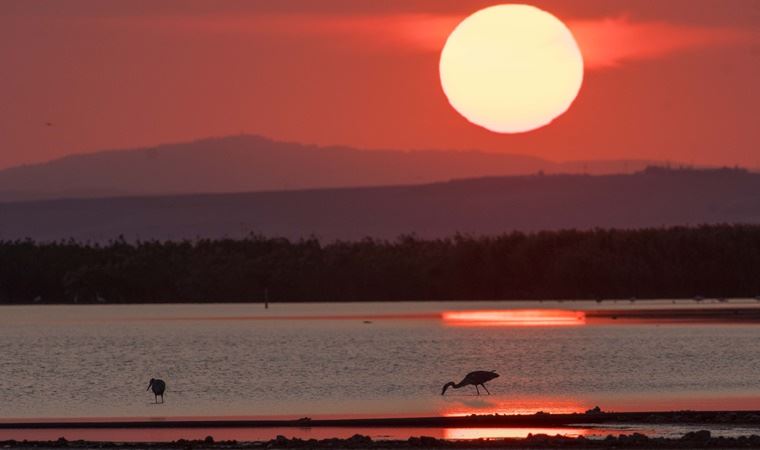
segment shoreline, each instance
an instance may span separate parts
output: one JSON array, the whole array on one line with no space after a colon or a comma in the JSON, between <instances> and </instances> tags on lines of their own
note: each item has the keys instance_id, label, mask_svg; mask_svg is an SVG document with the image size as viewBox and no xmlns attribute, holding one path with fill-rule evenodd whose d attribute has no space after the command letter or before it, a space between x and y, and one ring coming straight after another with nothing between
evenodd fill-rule
<instances>
[{"instance_id":1,"label":"shoreline","mask_svg":"<svg viewBox=\"0 0 760 450\"><path fill-rule=\"evenodd\" d=\"M85 449L213 449L235 450L252 449L329 449L333 450L364 449L382 449L399 450L452 448L473 449L498 448L523 449L555 449L564 448L609 450L621 448L664 449L690 449L719 448L723 449L760 448L760 411L672 411L668 412L593 412L569 414L493 415L446 417L339 419L253 420L155 420L55 422L0 422L0 430L27 430L27 439L7 439L0 441L1 449L36 449L40 450L64 448ZM527 428L547 431L535 431L525 437L437 437L421 434L439 428L483 429L488 428ZM274 438L241 438L233 435L234 439L215 439L216 432L228 428L281 429ZM632 430L624 426L626 431L602 428L615 424L628 425L686 426L678 433L665 437ZM409 438L373 438L363 433L382 428L410 429ZM195 436L181 436L171 440L160 440L151 430L160 429L196 429ZM68 439L56 435L72 429L96 429L102 431L85 439ZM285 437L289 430L309 428L324 428L326 433L313 437ZM597 436L565 434L562 430L600 426ZM131 429L142 437L138 440L120 438L119 430ZM742 431L742 435L720 436L720 430L732 426ZM329 429L338 427L356 430L337 438ZM46 434L33 434L44 430L53 431Z\"/></svg>"},{"instance_id":2,"label":"shoreline","mask_svg":"<svg viewBox=\"0 0 760 450\"><path fill-rule=\"evenodd\" d=\"M211 435L204 439L190 440L181 439L170 442L124 442L69 440L63 438L47 441L20 441L12 440L0 441L0 447L7 449L21 448L48 449L64 448L87 449L111 448L116 449L177 449L188 450L198 448L233 450L254 449L329 449L333 450L354 449L436 449L444 448L481 449L505 448L516 449L557 449L564 448L609 450L623 448L668 449L699 449L718 448L725 449L760 448L760 435L733 437L715 437L707 430L692 431L676 438L649 437L639 433L612 435L599 439L589 439L582 436L574 437L541 434L529 435L523 438L471 439L456 440L440 439L427 436L411 437L405 440L374 440L368 436L357 434L349 438L307 439L278 437L264 441L244 441L228 440L216 441Z\"/></svg>"}]
</instances>

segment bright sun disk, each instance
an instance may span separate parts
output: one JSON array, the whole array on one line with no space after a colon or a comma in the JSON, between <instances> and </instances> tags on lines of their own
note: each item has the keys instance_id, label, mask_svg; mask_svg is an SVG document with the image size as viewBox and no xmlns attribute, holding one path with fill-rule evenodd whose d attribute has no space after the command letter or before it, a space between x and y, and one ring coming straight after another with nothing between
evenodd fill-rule
<instances>
[{"instance_id":1,"label":"bright sun disk","mask_svg":"<svg viewBox=\"0 0 760 450\"><path fill-rule=\"evenodd\" d=\"M530 131L548 124L568 109L578 94L583 80L583 58L571 31L556 17L533 6L516 4L507 4L489 7L478 11L463 20L450 34L442 51L440 61L440 76L443 89L451 105L470 122L499 133L516 133Z\"/></svg>"}]
</instances>

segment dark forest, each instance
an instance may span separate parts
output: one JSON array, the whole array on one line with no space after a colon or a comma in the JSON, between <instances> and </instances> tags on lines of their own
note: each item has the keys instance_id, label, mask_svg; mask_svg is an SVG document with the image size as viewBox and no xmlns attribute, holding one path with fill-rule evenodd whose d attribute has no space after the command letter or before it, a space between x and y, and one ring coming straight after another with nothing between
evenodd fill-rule
<instances>
[{"instance_id":1,"label":"dark forest","mask_svg":"<svg viewBox=\"0 0 760 450\"><path fill-rule=\"evenodd\" d=\"M68 242L39 243L30 240L0 241L0 303L148 303L171 302L260 302L335 301L573 299L732 297L754 297L760 294L760 225L720 225L632 230L553 231L527 234L516 232L493 236L456 235L446 239L427 240L405 235L393 241L366 239L361 241L321 243L317 238L294 241L253 235L241 240L156 241L129 243L119 238L105 245Z\"/></svg>"}]
</instances>

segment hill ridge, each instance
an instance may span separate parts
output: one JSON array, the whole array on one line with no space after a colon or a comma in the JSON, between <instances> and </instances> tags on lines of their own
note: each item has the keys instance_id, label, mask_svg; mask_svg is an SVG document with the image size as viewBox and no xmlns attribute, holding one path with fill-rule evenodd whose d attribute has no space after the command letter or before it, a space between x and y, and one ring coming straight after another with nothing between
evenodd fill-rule
<instances>
[{"instance_id":1,"label":"hill ridge","mask_svg":"<svg viewBox=\"0 0 760 450\"><path fill-rule=\"evenodd\" d=\"M140 195L161 195L183 193L268 191L329 187L377 186L430 183L451 179L536 173L585 172L596 174L640 170L653 161L624 160L567 162L559 163L528 155L457 150L364 150L343 146L320 146L276 141L257 135L222 136L134 149L116 149L70 155L44 163L23 165L0 170L0 200L26 200L52 198L97 197Z\"/></svg>"},{"instance_id":2,"label":"hill ridge","mask_svg":"<svg viewBox=\"0 0 760 450\"><path fill-rule=\"evenodd\" d=\"M219 193L42 200L0 203L0 239L58 240L71 238L101 242L121 236L129 240L143 239L172 240L201 238L242 237L251 233L292 238L315 236L327 240L355 240L367 237L392 239L408 233L427 238L438 238L456 234L491 235L511 231L608 228L638 228L725 223L760 223L760 174L740 169L687 170L650 168L633 174L599 175L540 175L472 178L416 185L314 189L293 191Z\"/></svg>"}]
</instances>

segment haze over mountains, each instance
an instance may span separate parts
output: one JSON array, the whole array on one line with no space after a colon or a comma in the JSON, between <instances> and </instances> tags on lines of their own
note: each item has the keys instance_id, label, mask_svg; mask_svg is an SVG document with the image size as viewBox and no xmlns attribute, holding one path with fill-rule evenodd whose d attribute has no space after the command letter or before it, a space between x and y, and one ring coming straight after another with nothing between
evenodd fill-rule
<instances>
[{"instance_id":1,"label":"haze over mountains","mask_svg":"<svg viewBox=\"0 0 760 450\"><path fill-rule=\"evenodd\" d=\"M103 242L121 235L129 240L240 237L252 232L273 236L297 238L313 235L326 240L354 240L369 236L390 239L409 232L427 238L451 236L455 233L494 234L515 230L530 231L572 228L631 228L718 223L760 223L760 174L734 169L704 170L675 170L650 168L640 173L596 176L582 175L540 175L478 178L420 185L249 193L50 200L0 203L0 239L32 238L39 240L77 239Z\"/></svg>"},{"instance_id":2,"label":"haze over mountains","mask_svg":"<svg viewBox=\"0 0 760 450\"><path fill-rule=\"evenodd\" d=\"M389 239L412 233L428 238L449 236L455 233L492 234L515 230L532 231L548 229L610 227L627 228L714 223L760 223L760 174L734 169L688 170L644 169L650 161L614 161L557 163L529 156L456 151L365 151L342 147L320 147L278 142L256 136L243 135L133 150L121 150L71 156L42 164L23 166L0 171L0 239L32 238L39 240L77 239L103 242L121 236L131 240L242 237L252 232L295 239L312 235L328 240L371 237Z\"/></svg>"},{"instance_id":3,"label":"haze over mountains","mask_svg":"<svg viewBox=\"0 0 760 450\"><path fill-rule=\"evenodd\" d=\"M443 151L360 150L344 147L321 147L273 141L259 136L242 135L230 137L207 139L187 143L171 144L142 149L107 151L90 154L74 155L40 164L20 166L0 171L0 202L37 199L236 192L417 184L487 176L535 174L540 171L547 173L585 173L594 174L631 172L642 169L654 162L641 160L621 161L581 161L558 163L523 155L499 154L474 151Z\"/></svg>"}]
</instances>

